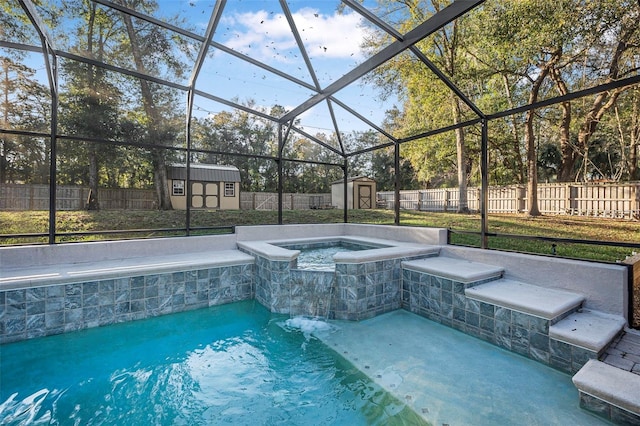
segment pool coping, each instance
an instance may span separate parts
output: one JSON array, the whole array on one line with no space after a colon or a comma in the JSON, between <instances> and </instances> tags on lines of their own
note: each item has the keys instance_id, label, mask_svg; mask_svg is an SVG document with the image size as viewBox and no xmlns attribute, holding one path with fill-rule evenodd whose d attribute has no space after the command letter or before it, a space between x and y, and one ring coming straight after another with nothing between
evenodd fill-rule
<instances>
[{"instance_id":1,"label":"pool coping","mask_svg":"<svg viewBox=\"0 0 640 426\"><path fill-rule=\"evenodd\" d=\"M220 250L213 252L187 253L161 256L145 257L138 257L115 260L61 264L53 268L49 266L39 266L28 268L3 268L0 278L0 290L9 290L65 284L69 284L91 280L100 280L127 277L152 273L178 272L196 269L253 264L256 260L251 256L238 250Z\"/></svg>"},{"instance_id":2,"label":"pool coping","mask_svg":"<svg viewBox=\"0 0 640 426\"><path fill-rule=\"evenodd\" d=\"M259 255L273 261L292 261L300 254L300 250L284 248L278 244L288 244L305 243L309 244L325 242L340 242L359 243L381 247L355 251L338 252L334 257L336 263L354 264L421 255L437 254L441 246L429 245L367 237L345 236L336 235L329 237L267 240L249 241L238 241L238 247L245 250Z\"/></svg>"}]
</instances>

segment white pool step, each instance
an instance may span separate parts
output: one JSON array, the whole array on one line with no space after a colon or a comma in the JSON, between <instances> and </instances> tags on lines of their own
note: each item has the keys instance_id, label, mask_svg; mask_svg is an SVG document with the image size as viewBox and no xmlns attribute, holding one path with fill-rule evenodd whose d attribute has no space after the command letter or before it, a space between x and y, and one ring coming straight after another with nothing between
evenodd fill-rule
<instances>
[{"instance_id":1,"label":"white pool step","mask_svg":"<svg viewBox=\"0 0 640 426\"><path fill-rule=\"evenodd\" d=\"M504 268L470 261L462 259L440 256L429 258L402 262L402 268L417 271L467 284L474 282L500 278L504 272Z\"/></svg>"},{"instance_id":2,"label":"white pool step","mask_svg":"<svg viewBox=\"0 0 640 426\"><path fill-rule=\"evenodd\" d=\"M604 313L587 309L581 309L549 327L549 337L599 353L605 349L609 344L622 330L626 323L624 317Z\"/></svg>"},{"instance_id":3,"label":"white pool step","mask_svg":"<svg viewBox=\"0 0 640 426\"><path fill-rule=\"evenodd\" d=\"M628 371L623 370L600 361L592 359L587 362L572 378L574 384L580 392L604 401L613 406L621 408L638 416L640 415L640 376Z\"/></svg>"},{"instance_id":4,"label":"white pool step","mask_svg":"<svg viewBox=\"0 0 640 426\"><path fill-rule=\"evenodd\" d=\"M509 279L501 279L466 289L465 294L468 298L514 310L549 320L554 319L581 306L585 299L582 295L562 290L537 286Z\"/></svg>"}]
</instances>

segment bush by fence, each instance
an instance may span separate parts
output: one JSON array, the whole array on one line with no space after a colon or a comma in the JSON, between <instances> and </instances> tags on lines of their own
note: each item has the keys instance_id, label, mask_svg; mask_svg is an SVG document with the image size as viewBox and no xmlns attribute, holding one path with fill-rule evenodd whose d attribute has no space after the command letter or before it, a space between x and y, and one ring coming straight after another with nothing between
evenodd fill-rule
<instances>
[{"instance_id":1,"label":"bush by fence","mask_svg":"<svg viewBox=\"0 0 640 426\"><path fill-rule=\"evenodd\" d=\"M568 183L538 184L538 203L540 211L544 214L564 214L633 219L640 219L640 182L634 182L614 184ZM438 212L456 212L459 204L458 188L441 188L434 189L407 191L400 191L400 208L407 209ZM527 188L523 185L511 185L513 186L490 187L488 195L488 213L522 213L528 211ZM479 211L481 192L479 188L467 188L467 206L472 211ZM391 209L394 205L395 193L391 192L378 192L378 206Z\"/></svg>"}]
</instances>

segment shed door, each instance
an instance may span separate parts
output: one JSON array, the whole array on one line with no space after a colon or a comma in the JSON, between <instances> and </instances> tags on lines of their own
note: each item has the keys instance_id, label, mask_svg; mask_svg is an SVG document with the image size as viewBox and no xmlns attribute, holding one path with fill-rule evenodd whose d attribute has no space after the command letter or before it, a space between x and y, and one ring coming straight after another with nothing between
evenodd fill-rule
<instances>
[{"instance_id":1,"label":"shed door","mask_svg":"<svg viewBox=\"0 0 640 426\"><path fill-rule=\"evenodd\" d=\"M192 189L191 208L201 208L214 209L219 208L219 185L215 183L192 182Z\"/></svg>"},{"instance_id":2,"label":"shed door","mask_svg":"<svg viewBox=\"0 0 640 426\"><path fill-rule=\"evenodd\" d=\"M358 205L357 203L359 209L372 209L372 185L359 185L358 188Z\"/></svg>"}]
</instances>

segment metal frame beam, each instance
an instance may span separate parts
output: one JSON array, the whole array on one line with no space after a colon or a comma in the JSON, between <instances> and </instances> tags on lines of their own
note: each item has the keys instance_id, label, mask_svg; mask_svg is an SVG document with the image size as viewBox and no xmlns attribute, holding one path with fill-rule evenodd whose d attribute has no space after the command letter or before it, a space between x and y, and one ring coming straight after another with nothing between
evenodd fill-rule
<instances>
[{"instance_id":1,"label":"metal frame beam","mask_svg":"<svg viewBox=\"0 0 640 426\"><path fill-rule=\"evenodd\" d=\"M471 109L480 117L484 117L483 113L457 86L431 61L420 51L417 46L413 45L408 49L422 62L451 90ZM359 3L353 0L341 0L346 4L369 21L400 42L405 38L400 33L366 8Z\"/></svg>"},{"instance_id":2,"label":"metal frame beam","mask_svg":"<svg viewBox=\"0 0 640 426\"><path fill-rule=\"evenodd\" d=\"M315 87L315 91L319 92L321 91L321 87L316 75L309 57L299 32L287 3L286 0L280 0L280 4L287 21L295 39L308 71L311 77Z\"/></svg>"},{"instance_id":3,"label":"metal frame beam","mask_svg":"<svg viewBox=\"0 0 640 426\"><path fill-rule=\"evenodd\" d=\"M456 1L431 17L403 36L402 40L397 40L366 60L325 88L322 93L317 94L282 117L281 121L287 121L294 117L296 117L360 78L384 63L401 53L439 29L481 4L485 0L467 0L465 1Z\"/></svg>"},{"instance_id":4,"label":"metal frame beam","mask_svg":"<svg viewBox=\"0 0 640 426\"><path fill-rule=\"evenodd\" d=\"M55 244L56 228L56 213L57 145L58 115L58 86L57 57L55 51L55 46L48 33L44 24L31 0L19 0L22 7L31 22L35 28L41 40L43 57L45 63L51 96L51 106L50 137L49 191L49 197L48 240L49 244Z\"/></svg>"},{"instance_id":5,"label":"metal frame beam","mask_svg":"<svg viewBox=\"0 0 640 426\"><path fill-rule=\"evenodd\" d=\"M396 141L397 139L380 127L366 118L350 107L338 99L333 96L329 98L333 103L335 103L353 115L357 118L377 131L392 141Z\"/></svg>"},{"instance_id":6,"label":"metal frame beam","mask_svg":"<svg viewBox=\"0 0 640 426\"><path fill-rule=\"evenodd\" d=\"M344 154L337 149L329 145L317 138L311 135L298 127L292 126L292 129L298 133L313 141L327 149L333 152L341 157L345 158L345 154Z\"/></svg>"},{"instance_id":7,"label":"metal frame beam","mask_svg":"<svg viewBox=\"0 0 640 426\"><path fill-rule=\"evenodd\" d=\"M208 23L205 33L205 39L202 43L193 67L188 86L186 112L186 130L185 134L187 151L186 156L186 203L185 216L186 234L190 236L191 220L191 213L192 193L190 172L191 168L191 151L192 147L191 134L191 127L195 93L195 88L196 82L204 61L206 57L210 42L221 18L222 12L227 0L218 0L215 5Z\"/></svg>"}]
</instances>

